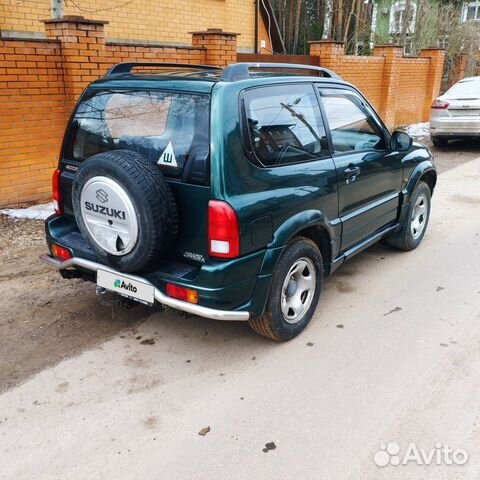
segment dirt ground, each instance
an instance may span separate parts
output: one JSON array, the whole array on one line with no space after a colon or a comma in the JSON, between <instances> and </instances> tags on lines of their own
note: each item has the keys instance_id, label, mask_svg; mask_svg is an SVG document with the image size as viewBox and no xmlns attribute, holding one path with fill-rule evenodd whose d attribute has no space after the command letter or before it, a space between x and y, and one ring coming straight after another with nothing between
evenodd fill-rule
<instances>
[{"instance_id":1,"label":"dirt ground","mask_svg":"<svg viewBox=\"0 0 480 480\"><path fill-rule=\"evenodd\" d=\"M58 272L40 262L38 256L46 252L43 221L13 220L0 214L0 286L2 294L0 305L0 392L9 389L47 366L99 344L108 338L127 330L134 332L138 324L152 313L151 309L141 306L128 310L113 301L108 305L101 305L96 297L94 285L82 280L63 280Z\"/></svg>"},{"instance_id":2,"label":"dirt ground","mask_svg":"<svg viewBox=\"0 0 480 480\"><path fill-rule=\"evenodd\" d=\"M46 367L87 349L100 345L107 339L116 335L134 335L139 324L147 320L157 310L142 306L127 310L112 299L108 305L100 304L93 284L79 280L64 280L56 271L40 262L38 256L46 252L42 221L22 220L12 220L0 214L0 289L2 293L0 304L0 392L10 389ZM437 167L440 173L465 163L479 155L480 144L473 142L455 142L450 148L434 151Z\"/></svg>"}]
</instances>

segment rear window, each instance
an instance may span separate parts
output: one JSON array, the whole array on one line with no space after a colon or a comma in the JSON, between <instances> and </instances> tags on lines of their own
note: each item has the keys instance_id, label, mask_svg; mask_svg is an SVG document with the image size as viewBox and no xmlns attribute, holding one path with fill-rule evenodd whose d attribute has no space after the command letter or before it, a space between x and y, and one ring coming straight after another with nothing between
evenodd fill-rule
<instances>
[{"instance_id":1,"label":"rear window","mask_svg":"<svg viewBox=\"0 0 480 480\"><path fill-rule=\"evenodd\" d=\"M460 99L465 99L469 98L476 99L480 98L480 80L472 80L462 81L458 83L453 86L444 94L450 97L454 97Z\"/></svg>"},{"instance_id":2,"label":"rear window","mask_svg":"<svg viewBox=\"0 0 480 480\"><path fill-rule=\"evenodd\" d=\"M193 183L207 184L209 176L209 109L210 97L206 95L155 91L123 90L110 90L98 92L92 91L83 98L74 115L64 157L77 161L83 161L96 154L113 150L124 149L135 151L143 155L149 162L156 163L165 175Z\"/></svg>"}]
</instances>

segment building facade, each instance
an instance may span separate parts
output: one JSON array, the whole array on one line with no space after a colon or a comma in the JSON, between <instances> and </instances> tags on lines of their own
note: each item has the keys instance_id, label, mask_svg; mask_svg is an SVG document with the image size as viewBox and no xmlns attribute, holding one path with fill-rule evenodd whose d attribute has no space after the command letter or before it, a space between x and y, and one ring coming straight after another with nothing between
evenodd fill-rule
<instances>
[{"instance_id":1,"label":"building facade","mask_svg":"<svg viewBox=\"0 0 480 480\"><path fill-rule=\"evenodd\" d=\"M446 13L441 11L442 3L438 0L431 0L422 4L419 0L374 0L372 5L371 28L371 43L397 43L404 43L406 54L411 54L413 41L420 22L425 21L426 16L431 29L439 16ZM437 33L436 46L446 48L448 44L449 31L454 25L463 24L478 25L480 30L480 1L472 1L468 2L451 3L451 21L437 22ZM422 8L424 9L422 19L419 14Z\"/></svg>"},{"instance_id":2,"label":"building facade","mask_svg":"<svg viewBox=\"0 0 480 480\"><path fill-rule=\"evenodd\" d=\"M26 1L12 0L0 0L0 36L6 38L25 38L32 39L45 37L43 20L60 16L82 16L94 20L108 21L105 27L106 40L127 43L144 43L162 45L187 46L191 44L191 32L215 28L238 33L238 49L240 53L253 53L259 51L282 53L282 46L278 39L277 26L268 2L264 0L178 0L174 2L165 0L105 0L101 2L94 0L30 0Z\"/></svg>"}]
</instances>

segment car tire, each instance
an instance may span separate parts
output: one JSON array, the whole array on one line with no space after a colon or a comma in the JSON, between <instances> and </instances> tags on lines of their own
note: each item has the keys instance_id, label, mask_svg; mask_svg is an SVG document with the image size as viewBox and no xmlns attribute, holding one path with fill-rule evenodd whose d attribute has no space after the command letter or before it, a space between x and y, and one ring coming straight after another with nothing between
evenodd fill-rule
<instances>
[{"instance_id":1,"label":"car tire","mask_svg":"<svg viewBox=\"0 0 480 480\"><path fill-rule=\"evenodd\" d=\"M409 251L417 248L422 241L426 231L430 217L431 205L431 192L429 186L421 180L417 185L410 199L410 203L402 229L398 232L386 237L385 242L403 251Z\"/></svg>"},{"instance_id":2,"label":"car tire","mask_svg":"<svg viewBox=\"0 0 480 480\"><path fill-rule=\"evenodd\" d=\"M150 163L140 154L127 150L116 150L91 156L81 164L73 182L72 195L73 208L78 227L83 236L89 243L99 260L103 263L124 272L135 272L151 270L162 256L172 249L177 235L178 223L177 209L172 192L161 171L155 164Z\"/></svg>"},{"instance_id":3,"label":"car tire","mask_svg":"<svg viewBox=\"0 0 480 480\"><path fill-rule=\"evenodd\" d=\"M308 238L298 237L286 247L273 273L272 282L265 312L260 318L253 318L249 320L250 327L258 334L280 342L289 340L300 334L309 323L318 304L322 287L324 270L322 256L316 244Z\"/></svg>"},{"instance_id":4,"label":"car tire","mask_svg":"<svg viewBox=\"0 0 480 480\"><path fill-rule=\"evenodd\" d=\"M449 139L445 137L433 136L432 135L431 140L432 142L435 147L441 147L439 148L446 147L447 147L449 142Z\"/></svg>"}]
</instances>

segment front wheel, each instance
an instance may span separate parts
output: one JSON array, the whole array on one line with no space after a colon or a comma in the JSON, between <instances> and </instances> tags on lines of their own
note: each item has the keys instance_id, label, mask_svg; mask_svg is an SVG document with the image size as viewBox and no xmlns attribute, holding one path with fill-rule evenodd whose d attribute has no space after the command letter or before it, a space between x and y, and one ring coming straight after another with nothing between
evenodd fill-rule
<instances>
[{"instance_id":1,"label":"front wheel","mask_svg":"<svg viewBox=\"0 0 480 480\"><path fill-rule=\"evenodd\" d=\"M273 275L271 288L265 313L259 318L254 318L249 321L251 328L259 334L277 341L286 341L293 338L303 331L310 321L318 304L323 281L323 262L321 254L317 246L313 241L302 237L289 244L283 253L276 267Z\"/></svg>"},{"instance_id":2,"label":"front wheel","mask_svg":"<svg viewBox=\"0 0 480 480\"><path fill-rule=\"evenodd\" d=\"M401 230L386 238L386 242L402 250L407 251L415 249L422 241L426 231L430 215L431 205L431 192L429 186L421 180L416 187L411 197L409 209L406 216L405 221Z\"/></svg>"}]
</instances>

